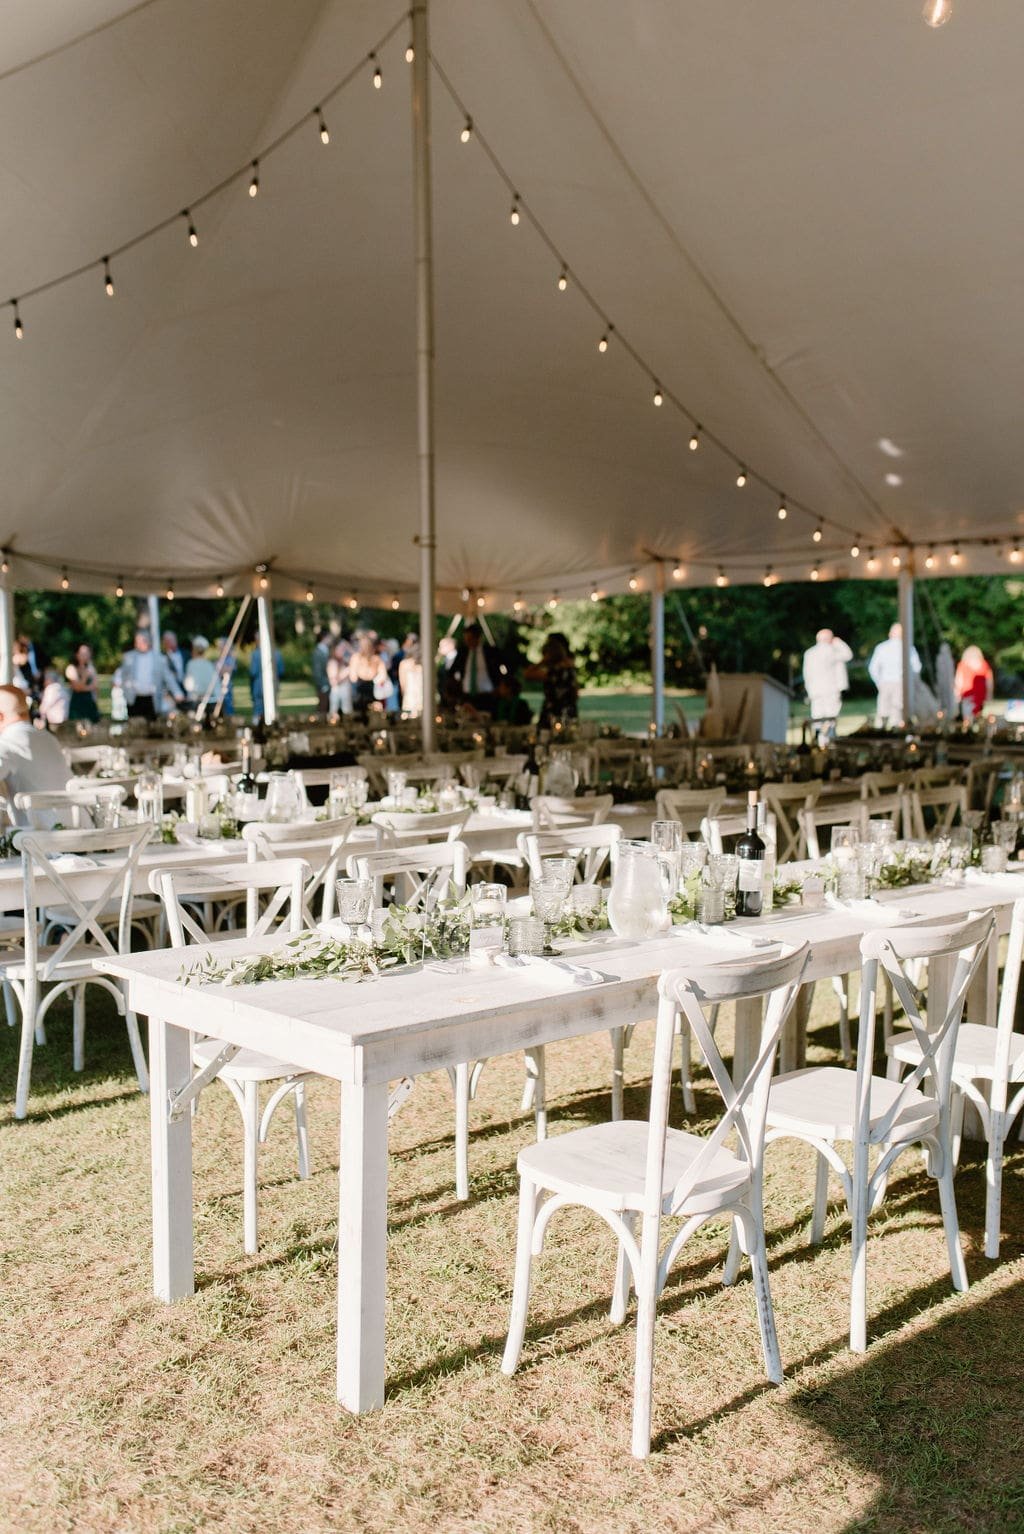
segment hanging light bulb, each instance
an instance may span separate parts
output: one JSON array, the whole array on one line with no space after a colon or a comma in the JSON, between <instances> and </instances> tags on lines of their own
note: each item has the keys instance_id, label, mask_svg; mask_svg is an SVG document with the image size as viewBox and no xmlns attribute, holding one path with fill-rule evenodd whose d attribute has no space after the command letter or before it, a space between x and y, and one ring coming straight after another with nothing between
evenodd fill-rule
<instances>
[{"instance_id":1,"label":"hanging light bulb","mask_svg":"<svg viewBox=\"0 0 1024 1534\"><path fill-rule=\"evenodd\" d=\"M398 611L400 607L400 603L398 597L392 599L391 604L391 609L394 611Z\"/></svg>"},{"instance_id":2,"label":"hanging light bulb","mask_svg":"<svg viewBox=\"0 0 1024 1534\"><path fill-rule=\"evenodd\" d=\"M320 139L323 145L327 146L330 142L330 134L323 115L322 109L317 105L315 112Z\"/></svg>"},{"instance_id":3,"label":"hanging light bulb","mask_svg":"<svg viewBox=\"0 0 1024 1534\"><path fill-rule=\"evenodd\" d=\"M557 593L554 593L548 601L547 605L549 609L554 610L558 604L558 598Z\"/></svg>"},{"instance_id":4,"label":"hanging light bulb","mask_svg":"<svg viewBox=\"0 0 1024 1534\"><path fill-rule=\"evenodd\" d=\"M513 603L513 611L516 613L520 613L523 609L525 604L521 596L517 596Z\"/></svg>"},{"instance_id":5,"label":"hanging light bulb","mask_svg":"<svg viewBox=\"0 0 1024 1534\"><path fill-rule=\"evenodd\" d=\"M222 579L218 577L215 587L215 595L219 598L223 598L225 594L225 588Z\"/></svg>"},{"instance_id":6,"label":"hanging light bulb","mask_svg":"<svg viewBox=\"0 0 1024 1534\"><path fill-rule=\"evenodd\" d=\"M813 566L810 572L810 578L812 582L817 582L820 578L820 571L818 566Z\"/></svg>"},{"instance_id":7,"label":"hanging light bulb","mask_svg":"<svg viewBox=\"0 0 1024 1534\"><path fill-rule=\"evenodd\" d=\"M307 603L312 603L315 599L314 589L310 583L307 587L305 594L305 599Z\"/></svg>"},{"instance_id":8,"label":"hanging light bulb","mask_svg":"<svg viewBox=\"0 0 1024 1534\"><path fill-rule=\"evenodd\" d=\"M70 582L67 574L66 567L62 572L60 583L61 589L65 591L69 590Z\"/></svg>"},{"instance_id":9,"label":"hanging light bulb","mask_svg":"<svg viewBox=\"0 0 1024 1534\"><path fill-rule=\"evenodd\" d=\"M934 568L936 564L936 555L935 557L933 546L929 546L927 554L924 561L925 568L930 570Z\"/></svg>"},{"instance_id":10,"label":"hanging light bulb","mask_svg":"<svg viewBox=\"0 0 1024 1534\"><path fill-rule=\"evenodd\" d=\"M601 335L597 345L598 352L603 354L608 351L609 341L609 337L607 331Z\"/></svg>"},{"instance_id":11,"label":"hanging light bulb","mask_svg":"<svg viewBox=\"0 0 1024 1534\"><path fill-rule=\"evenodd\" d=\"M771 566L767 566L765 572L763 579L763 584L765 588L771 587L774 579L773 570Z\"/></svg>"},{"instance_id":12,"label":"hanging light bulb","mask_svg":"<svg viewBox=\"0 0 1024 1534\"><path fill-rule=\"evenodd\" d=\"M568 286L568 273L567 269L563 264L557 282L558 291L565 292Z\"/></svg>"},{"instance_id":13,"label":"hanging light bulb","mask_svg":"<svg viewBox=\"0 0 1024 1534\"><path fill-rule=\"evenodd\" d=\"M191 214L189 208L182 209L182 218L187 221L187 239L189 244L192 248L196 248L199 243L199 237Z\"/></svg>"},{"instance_id":14,"label":"hanging light bulb","mask_svg":"<svg viewBox=\"0 0 1024 1534\"><path fill-rule=\"evenodd\" d=\"M925 0L922 11L922 15L926 24L934 29L942 26L950 19L953 9L952 0Z\"/></svg>"},{"instance_id":15,"label":"hanging light bulb","mask_svg":"<svg viewBox=\"0 0 1024 1534\"><path fill-rule=\"evenodd\" d=\"M901 568L901 557L898 553L894 553L891 559L891 564L892 568L897 570Z\"/></svg>"},{"instance_id":16,"label":"hanging light bulb","mask_svg":"<svg viewBox=\"0 0 1024 1534\"><path fill-rule=\"evenodd\" d=\"M655 380L655 386L652 401L655 407L661 407L663 403L663 394L660 385Z\"/></svg>"},{"instance_id":17,"label":"hanging light bulb","mask_svg":"<svg viewBox=\"0 0 1024 1534\"><path fill-rule=\"evenodd\" d=\"M637 591L639 586L639 579L634 571L630 576L628 582L629 590L633 592Z\"/></svg>"},{"instance_id":18,"label":"hanging light bulb","mask_svg":"<svg viewBox=\"0 0 1024 1534\"><path fill-rule=\"evenodd\" d=\"M520 202L519 193L514 193L510 214L510 221L513 226L518 226L521 218L520 209Z\"/></svg>"},{"instance_id":19,"label":"hanging light bulb","mask_svg":"<svg viewBox=\"0 0 1024 1534\"><path fill-rule=\"evenodd\" d=\"M821 542L823 537L823 527L821 522L819 521L812 534L812 541L816 543L816 544Z\"/></svg>"},{"instance_id":20,"label":"hanging light bulb","mask_svg":"<svg viewBox=\"0 0 1024 1534\"><path fill-rule=\"evenodd\" d=\"M103 257L104 277L104 289L107 296L112 298L115 294L115 290L109 264L109 258Z\"/></svg>"},{"instance_id":21,"label":"hanging light bulb","mask_svg":"<svg viewBox=\"0 0 1024 1534\"><path fill-rule=\"evenodd\" d=\"M464 122L460 135L460 141L464 144L469 142L473 133L473 121L471 117L467 116Z\"/></svg>"},{"instance_id":22,"label":"hanging light bulb","mask_svg":"<svg viewBox=\"0 0 1024 1534\"><path fill-rule=\"evenodd\" d=\"M740 465L736 480L737 487L741 488L745 487L747 480L747 472L745 466Z\"/></svg>"},{"instance_id":23,"label":"hanging light bulb","mask_svg":"<svg viewBox=\"0 0 1024 1534\"><path fill-rule=\"evenodd\" d=\"M590 600L595 603L600 600L600 593L595 587L590 594Z\"/></svg>"},{"instance_id":24,"label":"hanging light bulb","mask_svg":"<svg viewBox=\"0 0 1024 1534\"><path fill-rule=\"evenodd\" d=\"M700 432L701 428L698 422L694 427L689 440L689 449L694 452L698 450L700 446Z\"/></svg>"},{"instance_id":25,"label":"hanging light bulb","mask_svg":"<svg viewBox=\"0 0 1024 1534\"><path fill-rule=\"evenodd\" d=\"M369 56L370 60L374 64L373 83L374 88L378 90L382 89L382 72L375 52L371 52Z\"/></svg>"},{"instance_id":26,"label":"hanging light bulb","mask_svg":"<svg viewBox=\"0 0 1024 1534\"><path fill-rule=\"evenodd\" d=\"M173 582L169 582L165 592L165 597L167 601L173 601L175 596Z\"/></svg>"},{"instance_id":27,"label":"hanging light bulb","mask_svg":"<svg viewBox=\"0 0 1024 1534\"><path fill-rule=\"evenodd\" d=\"M851 558L855 559L859 558L860 552L859 538L856 534L850 548L850 554Z\"/></svg>"},{"instance_id":28,"label":"hanging light bulb","mask_svg":"<svg viewBox=\"0 0 1024 1534\"><path fill-rule=\"evenodd\" d=\"M258 195L260 187L259 174L259 160L252 160L252 174L248 190L249 197L254 199Z\"/></svg>"},{"instance_id":29,"label":"hanging light bulb","mask_svg":"<svg viewBox=\"0 0 1024 1534\"><path fill-rule=\"evenodd\" d=\"M869 548L866 568L872 572L877 571L879 566L879 562L875 555L873 550Z\"/></svg>"},{"instance_id":30,"label":"hanging light bulb","mask_svg":"<svg viewBox=\"0 0 1024 1534\"><path fill-rule=\"evenodd\" d=\"M351 597L348 601L347 605L350 610L356 610L358 607L358 601L355 597Z\"/></svg>"},{"instance_id":31,"label":"hanging light bulb","mask_svg":"<svg viewBox=\"0 0 1024 1534\"><path fill-rule=\"evenodd\" d=\"M19 310L17 299L13 300L14 312L13 328L16 339L21 340L24 334L24 329Z\"/></svg>"},{"instance_id":32,"label":"hanging light bulb","mask_svg":"<svg viewBox=\"0 0 1024 1534\"><path fill-rule=\"evenodd\" d=\"M115 586L115 596L118 598L123 598L125 591L123 581L121 577L119 577Z\"/></svg>"},{"instance_id":33,"label":"hanging light bulb","mask_svg":"<svg viewBox=\"0 0 1024 1534\"><path fill-rule=\"evenodd\" d=\"M681 580L685 578L686 574L686 570L681 564L677 564L674 568L672 573L675 580Z\"/></svg>"},{"instance_id":34,"label":"hanging light bulb","mask_svg":"<svg viewBox=\"0 0 1024 1534\"><path fill-rule=\"evenodd\" d=\"M480 609L484 608L486 604L486 599L482 594L476 597L476 604L479 610Z\"/></svg>"},{"instance_id":35,"label":"hanging light bulb","mask_svg":"<svg viewBox=\"0 0 1024 1534\"><path fill-rule=\"evenodd\" d=\"M0 557L0 574L7 575L10 569L10 564L6 551L3 551Z\"/></svg>"},{"instance_id":36,"label":"hanging light bulb","mask_svg":"<svg viewBox=\"0 0 1024 1534\"><path fill-rule=\"evenodd\" d=\"M719 566L715 581L716 586L720 588L726 587L729 583L728 577L725 572L723 567Z\"/></svg>"},{"instance_id":37,"label":"hanging light bulb","mask_svg":"<svg viewBox=\"0 0 1024 1534\"><path fill-rule=\"evenodd\" d=\"M413 43L410 41L405 50L405 58L406 62L411 64L415 58L415 51Z\"/></svg>"},{"instance_id":38,"label":"hanging light bulb","mask_svg":"<svg viewBox=\"0 0 1024 1534\"><path fill-rule=\"evenodd\" d=\"M960 551L959 544L954 544L950 557L950 562L951 566L958 567L962 561L962 557Z\"/></svg>"},{"instance_id":39,"label":"hanging light bulb","mask_svg":"<svg viewBox=\"0 0 1024 1534\"><path fill-rule=\"evenodd\" d=\"M1020 563L1022 557L1019 542L1015 542L1008 555L1010 562L1016 564Z\"/></svg>"},{"instance_id":40,"label":"hanging light bulb","mask_svg":"<svg viewBox=\"0 0 1024 1534\"><path fill-rule=\"evenodd\" d=\"M785 495L782 495L778 508L777 513L778 520L783 521L788 517L788 510Z\"/></svg>"}]
</instances>

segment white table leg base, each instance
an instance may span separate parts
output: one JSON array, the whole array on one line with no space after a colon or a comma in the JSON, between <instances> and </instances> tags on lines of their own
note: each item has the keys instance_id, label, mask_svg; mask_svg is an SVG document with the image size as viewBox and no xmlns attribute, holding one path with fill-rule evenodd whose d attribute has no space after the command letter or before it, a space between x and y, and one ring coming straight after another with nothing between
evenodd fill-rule
<instances>
[{"instance_id":1,"label":"white table leg base","mask_svg":"<svg viewBox=\"0 0 1024 1534\"><path fill-rule=\"evenodd\" d=\"M386 1280L388 1084L362 1085L342 1083L339 1182L337 1393L339 1402L354 1413L365 1412L383 1405L385 1368L384 1339Z\"/></svg>"},{"instance_id":2,"label":"white table leg base","mask_svg":"<svg viewBox=\"0 0 1024 1534\"><path fill-rule=\"evenodd\" d=\"M194 1260L192 1134L191 1114L186 1112L172 1122L170 1118L170 1100L190 1082L192 1068L189 1032L152 1018L149 1022L151 1100L152 1213L154 1294L166 1303L194 1294Z\"/></svg>"}]
</instances>

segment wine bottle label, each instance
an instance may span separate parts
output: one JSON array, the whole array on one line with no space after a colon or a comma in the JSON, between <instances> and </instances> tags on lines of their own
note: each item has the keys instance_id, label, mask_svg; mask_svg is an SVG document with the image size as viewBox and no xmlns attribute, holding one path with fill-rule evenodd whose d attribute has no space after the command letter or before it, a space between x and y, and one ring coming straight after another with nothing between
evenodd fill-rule
<instances>
[{"instance_id":1,"label":"wine bottle label","mask_svg":"<svg viewBox=\"0 0 1024 1534\"><path fill-rule=\"evenodd\" d=\"M738 870L738 888L745 893L760 892L762 884L763 866L763 859L740 859Z\"/></svg>"}]
</instances>

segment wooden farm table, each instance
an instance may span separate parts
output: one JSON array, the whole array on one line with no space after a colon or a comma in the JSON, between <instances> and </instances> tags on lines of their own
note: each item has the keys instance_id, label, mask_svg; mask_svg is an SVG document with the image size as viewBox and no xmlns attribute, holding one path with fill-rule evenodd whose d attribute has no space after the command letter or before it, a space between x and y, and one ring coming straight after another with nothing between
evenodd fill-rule
<instances>
[{"instance_id":1,"label":"wooden farm table","mask_svg":"<svg viewBox=\"0 0 1024 1534\"><path fill-rule=\"evenodd\" d=\"M338 1400L355 1413L381 1405L385 1389L385 1305L389 1081L458 1064L628 1025L653 1015L660 972L708 957L709 944L697 934L678 931L648 942L593 941L580 952L608 978L601 985L576 985L553 966L470 969L460 973L431 968L392 972L370 983L305 978L242 987L182 981L182 951L160 951L97 962L97 968L126 982L130 1007L149 1018L150 1044L154 1284L156 1296L168 1302L192 1294L194 1287L191 1113L169 1111L170 1100L187 1086L192 1074L189 1031L260 1051L339 1081L341 1090L337 1383ZM857 969L863 922L853 914L829 910L786 910L759 922L737 923L733 931L751 930L790 944L812 943L808 981ZM1011 905L1024 881L1012 876L980 885L896 892L895 901L921 915L956 916L978 907L995 907L1005 931ZM745 1070L756 1048L760 1008L740 1008L737 1017L737 1069ZM217 944L216 958L272 950L280 938ZM211 950L189 949L189 964L198 965ZM730 957L720 938L714 952Z\"/></svg>"}]
</instances>

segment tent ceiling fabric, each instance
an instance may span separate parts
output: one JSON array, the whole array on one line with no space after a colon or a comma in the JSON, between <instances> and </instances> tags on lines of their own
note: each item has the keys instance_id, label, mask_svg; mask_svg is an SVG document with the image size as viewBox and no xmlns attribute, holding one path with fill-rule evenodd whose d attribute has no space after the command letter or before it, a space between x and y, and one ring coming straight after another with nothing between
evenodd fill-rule
<instances>
[{"instance_id":1,"label":"tent ceiling fabric","mask_svg":"<svg viewBox=\"0 0 1024 1534\"><path fill-rule=\"evenodd\" d=\"M919 0L779 0L769 7L740 0L431 0L432 49L497 154L582 281L671 392L772 484L835 522L816 547L807 514L776 518L777 495L756 484L737 490L734 464L711 446L688 450L689 424L670 408L653 409L649 381L617 343L597 354L598 323L528 222L510 227L508 192L434 75L438 584L449 605L465 587L493 602L619 589L654 554L687 566L689 581L760 579L768 562L784 576L863 574L869 545L888 561L895 542L949 541L992 536L992 547L964 543L962 571L1006 569L1007 540L1024 525L1018 421L1024 373L1024 204L1016 194L1024 11L1014 0L962 5L939 33L922 25ZM411 594L418 578L410 112L404 26L382 54L383 90L361 75L329 105L326 149L311 125L261 165L259 198L238 183L195 213L201 244L192 251L180 222L115 261L113 301L95 269L22 305L24 340L0 330L0 448L5 468L0 530L18 585L55 585L64 565L80 587L173 582L180 591L245 586L257 561L272 561L278 594ZM101 254L194 199L312 107L402 13L365 0L154 0L139 8L104 0L10 1L0 48L0 293L17 294ZM848 557L854 529L865 555Z\"/></svg>"}]
</instances>

